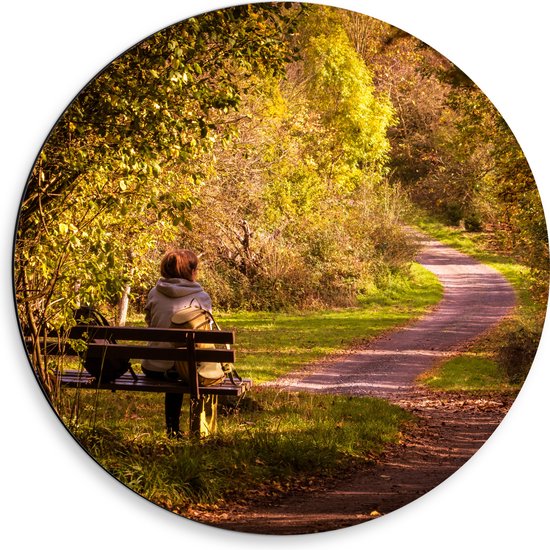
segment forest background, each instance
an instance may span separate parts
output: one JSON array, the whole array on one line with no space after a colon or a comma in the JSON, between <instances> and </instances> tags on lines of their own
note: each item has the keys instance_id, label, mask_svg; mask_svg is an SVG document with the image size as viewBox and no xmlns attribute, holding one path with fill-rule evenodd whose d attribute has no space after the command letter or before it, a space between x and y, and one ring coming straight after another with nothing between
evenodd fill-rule
<instances>
[{"instance_id":1,"label":"forest background","mask_svg":"<svg viewBox=\"0 0 550 550\"><path fill-rule=\"evenodd\" d=\"M32 172L21 207L15 250L15 285L22 329L37 338L44 330L70 326L74 309L80 305L100 307L117 324L125 324L129 304L140 313L147 293L158 277L159 258L170 246L189 246L201 255L201 280L218 309L287 310L351 306L374 290L387 289L407 277L416 252L406 226L422 211L466 230L489 232L495 247L515 256L530 269L533 293L544 302L548 277L548 245L543 209L531 171L512 133L486 96L458 68L417 39L389 25L357 13L316 5L277 3L235 7L192 18L155 34L115 60L76 97L51 133ZM48 374L38 355L33 362L45 380Z\"/></svg>"}]
</instances>

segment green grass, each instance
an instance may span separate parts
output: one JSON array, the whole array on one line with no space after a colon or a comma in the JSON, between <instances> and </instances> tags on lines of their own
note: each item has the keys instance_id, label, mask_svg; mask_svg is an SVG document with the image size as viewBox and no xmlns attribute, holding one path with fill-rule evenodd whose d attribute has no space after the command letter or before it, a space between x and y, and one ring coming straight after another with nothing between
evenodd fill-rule
<instances>
[{"instance_id":1,"label":"green grass","mask_svg":"<svg viewBox=\"0 0 550 550\"><path fill-rule=\"evenodd\" d=\"M421 377L424 385L435 390L489 392L515 391L517 387L506 380L497 362L482 354L467 353L444 362L438 369Z\"/></svg>"},{"instance_id":2,"label":"green grass","mask_svg":"<svg viewBox=\"0 0 550 550\"><path fill-rule=\"evenodd\" d=\"M100 393L98 403L94 403L95 396L90 392L81 392L81 411L78 419L74 419L70 429L91 456L116 478L140 495L172 511L184 513L197 506L214 505L221 500L236 502L251 495L278 493L291 488L308 487L317 479L325 479L360 463L367 463L388 444L398 442L403 423L412 418L400 408L378 399L298 394L262 390L243 401L241 408L227 417L221 417L218 434L201 442L192 439L170 440L165 437L161 411L163 404L161 395L139 396L130 392ZM76 399L76 391L66 395L65 409L70 410L70 401Z\"/></svg>"},{"instance_id":3,"label":"green grass","mask_svg":"<svg viewBox=\"0 0 550 550\"><path fill-rule=\"evenodd\" d=\"M443 289L436 277L418 264L412 264L410 281L398 277L386 292L377 291L362 297L359 307L336 310L316 311L301 313L276 313L254 312L223 313L217 315L218 321L223 328L237 331L237 369L239 373L260 382L271 380L321 358L349 347L358 342L370 339L388 330L404 324L424 313L441 299Z\"/></svg>"}]
</instances>

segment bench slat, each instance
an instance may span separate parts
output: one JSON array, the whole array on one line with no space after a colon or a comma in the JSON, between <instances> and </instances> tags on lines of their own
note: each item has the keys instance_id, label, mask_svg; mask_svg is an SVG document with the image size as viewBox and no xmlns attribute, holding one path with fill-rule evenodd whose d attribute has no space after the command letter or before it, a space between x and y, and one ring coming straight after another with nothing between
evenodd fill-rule
<instances>
[{"instance_id":1,"label":"bench slat","mask_svg":"<svg viewBox=\"0 0 550 550\"><path fill-rule=\"evenodd\" d=\"M94 358L108 357L126 359L140 359L169 360L173 361L178 360L186 361L188 357L187 348L137 346L117 344L88 344L87 357ZM195 353L196 361L211 362L220 362L235 363L235 354L234 350L220 349L204 349L196 348Z\"/></svg>"},{"instance_id":2,"label":"bench slat","mask_svg":"<svg viewBox=\"0 0 550 550\"><path fill-rule=\"evenodd\" d=\"M69 337L75 339L81 339L85 334L89 338L107 339L110 336L118 340L152 341L159 342L175 342L185 344L188 333L194 333L194 338L196 343L228 344L235 344L235 335L233 331L195 331L183 329L166 329L166 328L114 326L103 327L93 326L75 326L70 330Z\"/></svg>"},{"instance_id":3,"label":"bench slat","mask_svg":"<svg viewBox=\"0 0 550 550\"><path fill-rule=\"evenodd\" d=\"M190 393L190 387L179 381L160 380L146 377L145 375L137 374L136 379L130 374L125 374L118 378L112 382L98 384L96 380L85 371L66 371L60 375L60 382L63 387L71 388L92 389L98 389L147 392L157 392ZM245 393L251 386L251 379L244 379L241 381L236 381L234 385L230 380L226 380L222 383L217 385L200 387L200 391L201 395L224 395L239 396Z\"/></svg>"}]
</instances>

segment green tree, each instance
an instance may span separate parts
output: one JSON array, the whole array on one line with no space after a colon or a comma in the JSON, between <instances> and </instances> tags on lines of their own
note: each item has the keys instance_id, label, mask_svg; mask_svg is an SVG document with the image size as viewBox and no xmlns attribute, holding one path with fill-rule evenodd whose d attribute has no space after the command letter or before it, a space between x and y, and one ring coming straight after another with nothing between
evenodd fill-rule
<instances>
[{"instance_id":1,"label":"green tree","mask_svg":"<svg viewBox=\"0 0 550 550\"><path fill-rule=\"evenodd\" d=\"M212 177L203 189L200 203L192 212L192 229L185 238L203 251L207 264L204 274L217 303L231 307L276 308L280 307L354 303L361 287L380 279L379 274L390 265L395 268L411 254L390 246L389 242L405 242L398 214L404 197L383 184L390 145L385 133L393 121L393 110L386 95L376 93L371 73L354 50L343 29L341 11L316 7L301 16L292 40L300 58L287 65L287 79L262 79L261 92L245 98L241 111L244 116L238 126L239 136L227 149L216 152L217 162Z\"/></svg>"},{"instance_id":2,"label":"green tree","mask_svg":"<svg viewBox=\"0 0 550 550\"><path fill-rule=\"evenodd\" d=\"M283 38L292 26L297 8L266 4L237 7L209 13L180 23L154 35L115 60L76 97L51 133L34 168L24 194L17 231L15 251L15 279L19 314L23 330L36 338L51 326L58 327L68 324L72 309L80 303L101 303L118 300L122 291L145 274L152 251L175 238L178 226L186 221L187 212L194 202L216 143L230 140L233 130L229 114L239 108L246 78L261 70L276 74L282 72L292 53ZM37 353L33 361L45 380L46 369Z\"/></svg>"},{"instance_id":3,"label":"green tree","mask_svg":"<svg viewBox=\"0 0 550 550\"><path fill-rule=\"evenodd\" d=\"M523 154L511 131L485 94L456 66L416 38L383 22L347 11L346 28L355 48L373 70L375 86L389 94L396 108L398 123L387 132L392 143L391 168L391 181L401 183L415 203L455 225L462 224L468 229L477 230L484 228L492 232L504 248L510 251L532 268L536 278L546 287L548 276L548 245L543 209L533 177Z\"/></svg>"},{"instance_id":4,"label":"green tree","mask_svg":"<svg viewBox=\"0 0 550 550\"><path fill-rule=\"evenodd\" d=\"M543 208L534 178L524 154L507 124L486 96L476 86L468 85L457 89L451 97L452 104L460 114L456 121L454 136L448 144L452 147L466 149L469 159L478 159L478 176L474 190L474 212L479 224L491 227L501 247L509 251L531 268L537 293L545 297L548 291L547 284L550 267L547 228Z\"/></svg>"}]
</instances>

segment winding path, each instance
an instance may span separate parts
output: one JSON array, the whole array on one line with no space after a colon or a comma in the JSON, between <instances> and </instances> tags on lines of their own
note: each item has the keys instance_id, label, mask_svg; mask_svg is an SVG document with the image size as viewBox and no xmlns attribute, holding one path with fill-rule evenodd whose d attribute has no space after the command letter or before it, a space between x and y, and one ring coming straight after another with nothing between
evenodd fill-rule
<instances>
[{"instance_id":1,"label":"winding path","mask_svg":"<svg viewBox=\"0 0 550 550\"><path fill-rule=\"evenodd\" d=\"M389 399L402 397L404 392L412 387L417 376L430 368L442 357L462 348L469 342L497 323L508 313L515 303L515 295L512 287L497 271L436 241L417 235L423 250L418 258L419 262L438 277L444 288L444 296L434 311L417 322L370 343L366 348L353 350L338 358L331 358L330 363L321 365L314 372L303 371L279 380L276 384L294 391L309 391L331 393L375 396Z\"/></svg>"},{"instance_id":2,"label":"winding path","mask_svg":"<svg viewBox=\"0 0 550 550\"><path fill-rule=\"evenodd\" d=\"M508 314L515 304L515 295L511 286L499 273L469 257L422 235L417 235L422 247L418 261L438 277L444 288L444 297L435 309L414 323L374 340L362 348L351 350L276 381L274 385L290 390L382 397L411 410L420 418L420 423L401 443L388 451L377 464L334 487L327 487L311 494L297 494L269 502L258 503L226 513L206 514L198 518L202 522L237 531L276 534L299 534L331 530L363 522L406 505L444 481L476 452L496 428L508 410L512 400L457 396L442 400L414 385L417 376L431 368L444 357L464 348Z\"/></svg>"}]
</instances>

